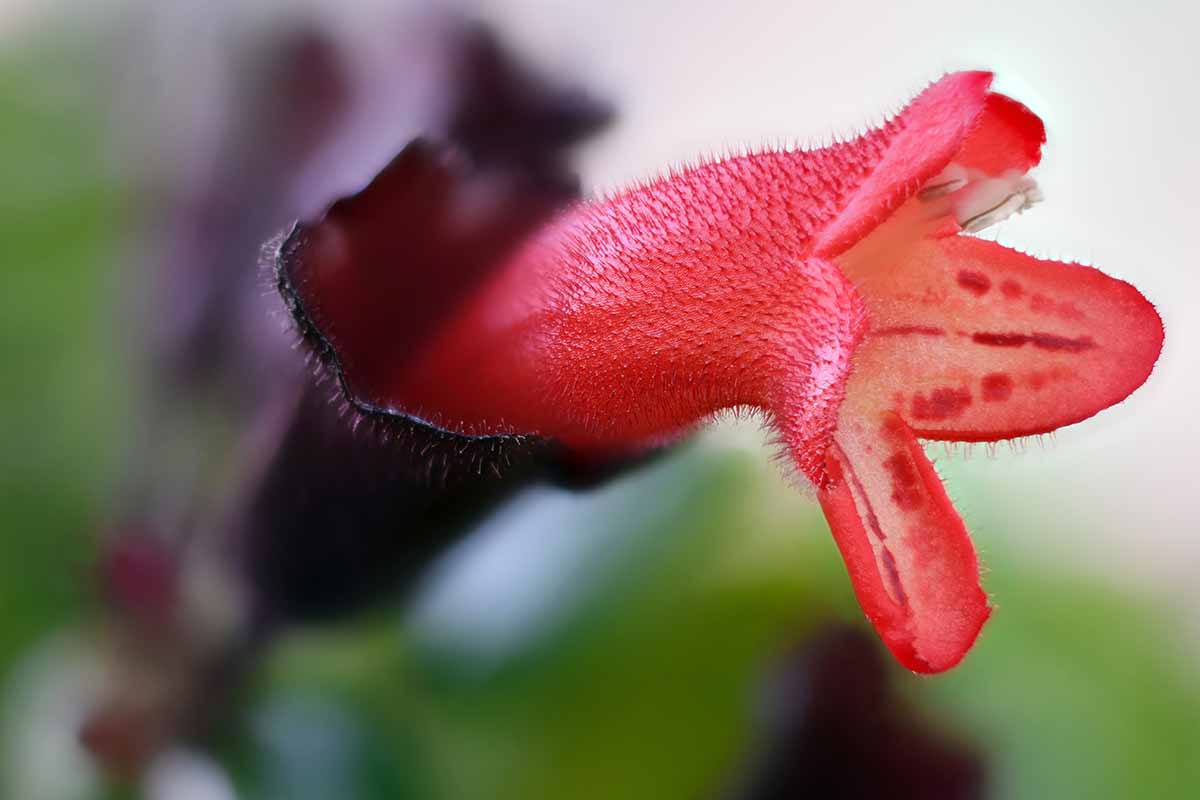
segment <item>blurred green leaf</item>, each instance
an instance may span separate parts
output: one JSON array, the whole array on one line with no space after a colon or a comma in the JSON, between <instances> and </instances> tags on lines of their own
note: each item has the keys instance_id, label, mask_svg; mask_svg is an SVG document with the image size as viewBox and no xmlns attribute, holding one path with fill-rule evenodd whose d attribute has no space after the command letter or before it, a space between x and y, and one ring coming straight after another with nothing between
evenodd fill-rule
<instances>
[{"instance_id":1,"label":"blurred green leaf","mask_svg":"<svg viewBox=\"0 0 1200 800\"><path fill-rule=\"evenodd\" d=\"M619 510L607 509L625 530L611 540L625 552L568 615L503 663L476 670L467 656L430 652L385 617L353 630L298 635L274 658L269 684L337 694L392 747L398 763L416 764L429 782L429 798L705 797L720 789L746 751L752 737L751 714L765 666L820 619L832 616L863 624L835 549L811 505L741 456L731 458L696 449L662 468L636 476ZM1194 733L1200 712L1196 682L1173 647L1173 629L1160 610L1092 582L1039 570L1002 552L991 552L989 586L1001 605L975 652L955 671L931 679L895 668L895 675L917 706L984 747L998 797L1178 797L1200 780Z\"/></svg>"},{"instance_id":2,"label":"blurred green leaf","mask_svg":"<svg viewBox=\"0 0 1200 800\"><path fill-rule=\"evenodd\" d=\"M971 657L958 669L938 679L912 682L914 694L947 710L994 751L998 796L1015 798L1076 796L1093 798L1188 797L1200 783L1200 688L1181 648L1181 621L1146 602L1099 583L1031 567L993 552L988 586L998 600L998 609Z\"/></svg>"},{"instance_id":3,"label":"blurred green leaf","mask_svg":"<svg viewBox=\"0 0 1200 800\"><path fill-rule=\"evenodd\" d=\"M5 422L5 444L0 456L0 606L0 676L6 673L17 651L80 610L92 553L91 529L104 507L103 491L113 484L114 434L126 397L127 372L115 356L113 277L119 236L118 193L105 169L103 96L92 91L94 73L81 50L56 46L0 52L0 184L6 188L0 203L0 241L4 242L4 291L0 292L0 344L9 362L0 416Z\"/></svg>"}]
</instances>

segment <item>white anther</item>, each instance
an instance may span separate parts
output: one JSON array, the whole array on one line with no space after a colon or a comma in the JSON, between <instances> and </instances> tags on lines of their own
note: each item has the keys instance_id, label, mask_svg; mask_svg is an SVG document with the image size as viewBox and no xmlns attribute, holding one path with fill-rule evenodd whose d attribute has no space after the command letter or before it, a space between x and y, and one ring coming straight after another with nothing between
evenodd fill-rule
<instances>
[{"instance_id":1,"label":"white anther","mask_svg":"<svg viewBox=\"0 0 1200 800\"><path fill-rule=\"evenodd\" d=\"M1028 207L1026 195L1017 193L1009 196L998 205L959 223L965 232L972 233L980 231L1006 219L1014 214L1019 213Z\"/></svg>"},{"instance_id":2,"label":"white anther","mask_svg":"<svg viewBox=\"0 0 1200 800\"><path fill-rule=\"evenodd\" d=\"M976 232L1025 210L1044 198L1033 178L1015 170L996 176L952 162L936 176L928 181L917 196L928 207L926 213L936 217L942 214L952 214L966 232Z\"/></svg>"},{"instance_id":3,"label":"white anther","mask_svg":"<svg viewBox=\"0 0 1200 800\"><path fill-rule=\"evenodd\" d=\"M918 194L919 199L926 201L932 200L947 195L960 189L968 183L967 170L955 163L951 163L938 175L928 181Z\"/></svg>"},{"instance_id":4,"label":"white anther","mask_svg":"<svg viewBox=\"0 0 1200 800\"><path fill-rule=\"evenodd\" d=\"M967 186L960 189L951 200L953 211L964 231L974 233L1024 211L1043 199L1042 192L1032 178L1014 172L1001 177L986 177L970 180Z\"/></svg>"}]
</instances>

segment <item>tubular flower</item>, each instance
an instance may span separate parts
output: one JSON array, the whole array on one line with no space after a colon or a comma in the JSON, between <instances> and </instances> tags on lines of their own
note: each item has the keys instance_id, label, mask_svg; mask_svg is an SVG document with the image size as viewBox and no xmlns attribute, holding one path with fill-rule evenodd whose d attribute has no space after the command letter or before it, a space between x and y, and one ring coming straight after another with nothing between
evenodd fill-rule
<instances>
[{"instance_id":1,"label":"tubular flower","mask_svg":"<svg viewBox=\"0 0 1200 800\"><path fill-rule=\"evenodd\" d=\"M672 442L721 409L752 406L770 416L797 470L813 481L863 609L895 656L911 670L937 673L961 661L990 613L972 543L918 439L992 441L1046 432L1086 418L1124 398L1148 378L1164 335L1157 312L1133 287L1083 265L1040 260L969 235L1041 198L1027 171L1040 162L1043 123L1021 103L990 91L990 73L965 71L938 80L888 123L856 139L818 150L761 152L679 171L606 199L570 205L535 227L522 227L531 216L494 177L472 171L435 144L415 142L363 193L335 204L319 222L298 225L279 251L278 282L302 330L334 370L348 399L362 412L400 417L468 439L503 440L518 434L550 439L582 462L606 462ZM465 295L453 289L468 275L477 289Z\"/></svg>"}]
</instances>

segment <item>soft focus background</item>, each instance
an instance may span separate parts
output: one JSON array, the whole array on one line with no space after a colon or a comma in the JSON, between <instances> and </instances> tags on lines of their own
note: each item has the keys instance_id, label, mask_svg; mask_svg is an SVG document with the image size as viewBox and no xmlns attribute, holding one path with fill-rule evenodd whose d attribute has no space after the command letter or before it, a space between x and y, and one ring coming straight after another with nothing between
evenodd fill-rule
<instances>
[{"instance_id":1,"label":"soft focus background","mask_svg":"<svg viewBox=\"0 0 1200 800\"><path fill-rule=\"evenodd\" d=\"M296 29L326 36L353 65L353 98L430 90L412 67L430 7L388 2L5 2L0 2L0 332L9 369L0 420L0 797L27 800L145 796L154 800L253 798L659 798L861 796L864 773L907 776L909 729L933 737L926 788L898 796L999 797L1197 797L1200 789L1200 506L1193 454L1200 452L1196 226L1200 214L1195 32L1200 13L1181 4L696 2L580 3L487 2L455 9L490 24L499 38L537 72L583 86L614 105L615 123L575 154L586 192L606 191L699 155L764 142L816 142L861 131L948 69L982 67L1046 120L1050 140L1038 178L1048 200L995 232L1004 242L1038 254L1086 261L1134 283L1161 309L1167 346L1151 380L1126 403L1045 440L939 455L938 464L986 562L996 612L967 661L945 676L918 678L891 665L853 633L866 627L817 506L782 479L756 422L730 420L678 452L585 493L542 487L520 495L420 573L411 592L319 624L293 625L221 660L219 688L195 692L206 718L163 737L136 769L97 766L77 735L129 646L105 596L105 550L130 507L154 504L149 520L187 520L223 497L241 403L162 387L154 356L166 321L191 313L156 287L186 257L180 220L209 186L240 222L262 208L255 191L288 183L291 213L255 221L270 230L362 184L421 124L382 101L355 117L351 133L289 175L274 110L229 116L271 68L268 44ZM258 297L257 241L220 257ZM205 619L236 617L235 588L205 582ZM755 795L755 774L791 752L804 767ZM860 709L863 693L878 693L890 716ZM126 691L161 691L134 669ZM250 229L197 225L193 237ZM805 734L777 722L791 714Z\"/></svg>"}]
</instances>

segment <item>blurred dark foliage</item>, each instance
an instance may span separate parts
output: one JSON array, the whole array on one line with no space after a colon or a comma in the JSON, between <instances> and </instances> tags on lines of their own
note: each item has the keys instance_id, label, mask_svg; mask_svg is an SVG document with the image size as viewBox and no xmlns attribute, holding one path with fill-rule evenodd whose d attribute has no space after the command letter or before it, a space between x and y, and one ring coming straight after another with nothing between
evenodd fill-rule
<instances>
[{"instance_id":1,"label":"blurred dark foliage","mask_svg":"<svg viewBox=\"0 0 1200 800\"><path fill-rule=\"evenodd\" d=\"M492 33L483 27L476 27L467 32L467 43L455 64L460 100L450 119L447 138L461 147L479 163L515 167L548 183L558 183L566 194L578 193L578 178L564 158L567 148L608 125L614 116L611 107L578 88L559 86L512 59Z\"/></svg>"},{"instance_id":2,"label":"blurred dark foliage","mask_svg":"<svg viewBox=\"0 0 1200 800\"><path fill-rule=\"evenodd\" d=\"M440 434L417 428L388 439L352 429L318 392L307 392L264 478L255 493L244 521L244 564L266 621L327 619L344 614L411 584L426 565L498 502L541 473L539 454L528 450L505 466L502 476L460 470L461 461L441 462L455 442L437 441Z\"/></svg>"},{"instance_id":3,"label":"blurred dark foliage","mask_svg":"<svg viewBox=\"0 0 1200 800\"><path fill-rule=\"evenodd\" d=\"M370 165L388 156L338 144L338 121L362 103L409 107L412 126L441 139L502 193L477 222L508 242L578 195L580 181L567 164L566 148L608 123L612 111L578 91L561 88L516 62L488 29L471 23L441 19L423 48L397 37L396 71L416 66L405 59L436 59L451 68L429 71L447 82L417 91L357 92L340 43L311 29L252 47L256 59L214 146L218 168L190 186L169 188L154 210L147 315L152 321L146 406L123 509L104 541L100 576L114 612L111 686L83 729L84 742L109 765L131 774L174 737L200 732L212 720L250 660L282 625L333 618L403 591L429 562L500 501L531 480L560 473L547 446L462 440L414 421L378 414L361 426L335 386L312 380L295 332L282 328L282 301L267 289L259 265L261 245L288 222L334 199L315 195L336 183L309 175L321 150L338 146L338 161ZM410 194L408 204L388 197L369 239L377 279L419 273L446 304L468 292L500 250L486 241L466 267L437 259L437 247L457 244L427 236L445 228L438 207ZM384 313L436 316L437 309L404 292L382 295ZM426 243L399 236L419 212ZM396 260L396 244L429 256L415 265ZM408 342L385 353L403 359Z\"/></svg>"},{"instance_id":4,"label":"blurred dark foliage","mask_svg":"<svg viewBox=\"0 0 1200 800\"><path fill-rule=\"evenodd\" d=\"M744 786L731 796L737 800L788 800L800 797L841 798L896 798L906 800L970 800L984 796L986 774L981 756L960 741L932 730L894 691L879 643L860 629L833 625L799 645L781 664L763 703L763 745L744 779Z\"/></svg>"},{"instance_id":5,"label":"blurred dark foliage","mask_svg":"<svg viewBox=\"0 0 1200 800\"><path fill-rule=\"evenodd\" d=\"M197 185L178 187L162 213L168 237L152 256L147 270L159 273L160 305L151 312L157 321L153 355L158 391L172 391L172 399L184 403L203 387L229 394L244 415L275 380L264 369L281 367L292 357L269 321L255 264L263 242L296 215L293 187L302 168L336 132L338 118L347 113L352 102L350 80L335 42L313 30L300 30L270 44L257 62L245 64L246 83L239 86L224 134L214 144L216 170L197 177Z\"/></svg>"}]
</instances>

